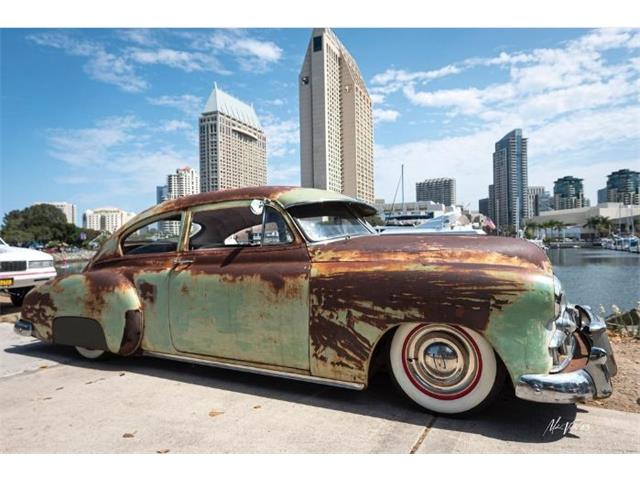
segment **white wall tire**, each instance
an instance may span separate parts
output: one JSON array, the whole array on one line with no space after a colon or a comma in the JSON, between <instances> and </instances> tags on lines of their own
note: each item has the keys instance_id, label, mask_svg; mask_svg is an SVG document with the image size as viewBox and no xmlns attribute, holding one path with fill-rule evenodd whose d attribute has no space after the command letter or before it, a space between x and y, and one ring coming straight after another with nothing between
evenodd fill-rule
<instances>
[{"instance_id":1,"label":"white wall tire","mask_svg":"<svg viewBox=\"0 0 640 480\"><path fill-rule=\"evenodd\" d=\"M93 349L76 346L75 348L80 355L85 358L91 360L97 360L105 356L105 350Z\"/></svg>"},{"instance_id":2,"label":"white wall tire","mask_svg":"<svg viewBox=\"0 0 640 480\"><path fill-rule=\"evenodd\" d=\"M480 409L493 398L497 390L501 385L502 377L498 361L492 347L479 333L464 327L441 324L424 324L413 323L401 325L395 332L390 348L390 362L392 373L397 384L408 397L422 407L433 412L444 414L461 414Z\"/></svg>"}]
</instances>

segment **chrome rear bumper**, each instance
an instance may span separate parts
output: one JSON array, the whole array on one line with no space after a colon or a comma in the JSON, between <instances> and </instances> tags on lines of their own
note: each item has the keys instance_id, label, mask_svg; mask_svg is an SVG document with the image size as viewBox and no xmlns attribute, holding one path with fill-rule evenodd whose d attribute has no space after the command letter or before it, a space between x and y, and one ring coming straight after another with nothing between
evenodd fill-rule
<instances>
[{"instance_id":1,"label":"chrome rear bumper","mask_svg":"<svg viewBox=\"0 0 640 480\"><path fill-rule=\"evenodd\" d=\"M580 400L588 400L596 398L608 398L612 393L611 377L616 376L617 368L612 349L607 336L605 323L601 318L594 314L588 306L574 306L575 310L579 316L581 325L580 332L590 345L589 359L585 368L573 372L549 374L527 374L521 376L515 388L516 396L526 400L545 403L574 403Z\"/></svg>"}]
</instances>

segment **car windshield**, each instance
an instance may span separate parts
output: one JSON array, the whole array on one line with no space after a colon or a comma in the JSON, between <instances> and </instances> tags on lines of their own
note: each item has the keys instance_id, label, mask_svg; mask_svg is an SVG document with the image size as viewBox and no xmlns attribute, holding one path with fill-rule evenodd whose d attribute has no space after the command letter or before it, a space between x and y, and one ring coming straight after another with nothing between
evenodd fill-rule
<instances>
[{"instance_id":1,"label":"car windshield","mask_svg":"<svg viewBox=\"0 0 640 480\"><path fill-rule=\"evenodd\" d=\"M346 203L340 202L333 203L308 204L291 207L288 210L303 231L307 238L312 241L320 241L342 237L370 234L374 232L367 225Z\"/></svg>"}]
</instances>

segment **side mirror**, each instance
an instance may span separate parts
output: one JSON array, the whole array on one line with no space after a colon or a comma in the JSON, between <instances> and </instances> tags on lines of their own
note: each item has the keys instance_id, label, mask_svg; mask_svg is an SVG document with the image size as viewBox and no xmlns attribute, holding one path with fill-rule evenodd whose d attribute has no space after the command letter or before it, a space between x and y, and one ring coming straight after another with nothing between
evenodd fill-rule
<instances>
[{"instance_id":1,"label":"side mirror","mask_svg":"<svg viewBox=\"0 0 640 480\"><path fill-rule=\"evenodd\" d=\"M262 215L264 210L264 202L263 200L253 199L250 204L250 208L251 212L255 215Z\"/></svg>"}]
</instances>

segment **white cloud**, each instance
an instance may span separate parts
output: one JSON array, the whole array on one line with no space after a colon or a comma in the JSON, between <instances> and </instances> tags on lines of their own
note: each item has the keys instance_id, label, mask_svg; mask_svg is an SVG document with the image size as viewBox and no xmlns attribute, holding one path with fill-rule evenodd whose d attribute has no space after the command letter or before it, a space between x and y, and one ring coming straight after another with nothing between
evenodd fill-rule
<instances>
[{"instance_id":1,"label":"white cloud","mask_svg":"<svg viewBox=\"0 0 640 480\"><path fill-rule=\"evenodd\" d=\"M147 98L147 100L151 105L164 106L174 108L190 116L197 116L202 110L204 106L203 101L200 97L189 94L184 94L182 95L165 95L158 97Z\"/></svg>"},{"instance_id":2,"label":"white cloud","mask_svg":"<svg viewBox=\"0 0 640 480\"><path fill-rule=\"evenodd\" d=\"M271 41L265 41L250 37L245 31L239 30L219 30L204 39L197 39L194 44L202 48L207 48L233 55L242 69L246 71L253 71L262 72L268 69L270 65L276 63L281 59L283 51L278 45Z\"/></svg>"},{"instance_id":3,"label":"white cloud","mask_svg":"<svg viewBox=\"0 0 640 480\"><path fill-rule=\"evenodd\" d=\"M48 139L50 147L49 153L53 157L63 161L72 166L79 167L101 166L109 163L108 152L132 140L134 132L144 125L131 115L121 117L112 117L98 121L94 127L75 129L52 129L48 131Z\"/></svg>"},{"instance_id":4,"label":"white cloud","mask_svg":"<svg viewBox=\"0 0 640 480\"><path fill-rule=\"evenodd\" d=\"M102 44L74 38L62 33L54 32L46 32L29 35L28 39L39 45L64 50L68 55L84 57L88 59L84 67L85 72L93 79L115 85L127 92L139 92L149 87L146 81L138 76L132 63L125 57L108 52Z\"/></svg>"},{"instance_id":5,"label":"white cloud","mask_svg":"<svg viewBox=\"0 0 640 480\"><path fill-rule=\"evenodd\" d=\"M128 51L131 60L137 63L148 65L163 65L182 70L186 72L201 71L212 71L221 74L227 74L229 73L212 54L208 53L183 51L166 48L152 49L139 49L135 48Z\"/></svg>"},{"instance_id":6,"label":"white cloud","mask_svg":"<svg viewBox=\"0 0 640 480\"><path fill-rule=\"evenodd\" d=\"M123 204L143 206L153 202L155 185L162 183L168 173L181 166L195 164L196 154L179 152L169 144L163 142L155 132L158 126L145 124L132 116L121 117L111 117L97 121L94 126L75 129L55 129L48 131L49 154L54 158L62 161L66 166L63 170L65 174L57 177L57 182L72 185L91 183L92 194L75 196L85 202L97 202L108 201L110 204L115 197ZM190 127L185 122L168 122L161 126L178 130Z\"/></svg>"},{"instance_id":7,"label":"white cloud","mask_svg":"<svg viewBox=\"0 0 640 480\"><path fill-rule=\"evenodd\" d=\"M398 111L389 109L374 109L373 114L374 122L395 122L401 114Z\"/></svg>"},{"instance_id":8,"label":"white cloud","mask_svg":"<svg viewBox=\"0 0 640 480\"><path fill-rule=\"evenodd\" d=\"M273 185L300 185L300 170L299 163L292 164L284 163L275 163L270 161L268 171L268 184Z\"/></svg>"},{"instance_id":9,"label":"white cloud","mask_svg":"<svg viewBox=\"0 0 640 480\"><path fill-rule=\"evenodd\" d=\"M159 40L154 30L150 29L123 29L119 31L121 38L132 43L143 46L147 47L151 47L159 45Z\"/></svg>"},{"instance_id":10,"label":"white cloud","mask_svg":"<svg viewBox=\"0 0 640 480\"><path fill-rule=\"evenodd\" d=\"M180 120L170 120L162 123L159 127L160 130L166 132L174 132L184 130L191 130L192 125L184 121Z\"/></svg>"},{"instance_id":11,"label":"white cloud","mask_svg":"<svg viewBox=\"0 0 640 480\"><path fill-rule=\"evenodd\" d=\"M271 115L263 115L261 118L267 139L267 154L269 159L276 157L282 157L294 154L299 143L299 128L298 121L293 119L283 120L277 118Z\"/></svg>"},{"instance_id":12,"label":"white cloud","mask_svg":"<svg viewBox=\"0 0 640 480\"><path fill-rule=\"evenodd\" d=\"M378 93L371 93L370 96L371 100L373 104L381 104L383 103L385 99L385 95Z\"/></svg>"}]
</instances>

